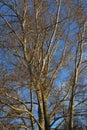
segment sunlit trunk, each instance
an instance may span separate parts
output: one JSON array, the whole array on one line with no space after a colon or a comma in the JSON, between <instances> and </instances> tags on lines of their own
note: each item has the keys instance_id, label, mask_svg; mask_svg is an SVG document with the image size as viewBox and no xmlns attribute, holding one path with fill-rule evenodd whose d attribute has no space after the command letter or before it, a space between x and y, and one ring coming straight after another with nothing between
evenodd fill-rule
<instances>
[{"instance_id":1,"label":"sunlit trunk","mask_svg":"<svg viewBox=\"0 0 87 130\"><path fill-rule=\"evenodd\" d=\"M48 113L48 107L46 103L46 101L44 97L46 96L44 94L43 96L43 101L44 113L45 126L45 130L50 130L50 117Z\"/></svg>"},{"instance_id":2,"label":"sunlit trunk","mask_svg":"<svg viewBox=\"0 0 87 130\"><path fill-rule=\"evenodd\" d=\"M44 113L43 100L41 89L40 88L37 94L38 98L38 114L39 120L41 127L39 127L39 130L45 130L45 124L44 117Z\"/></svg>"}]
</instances>

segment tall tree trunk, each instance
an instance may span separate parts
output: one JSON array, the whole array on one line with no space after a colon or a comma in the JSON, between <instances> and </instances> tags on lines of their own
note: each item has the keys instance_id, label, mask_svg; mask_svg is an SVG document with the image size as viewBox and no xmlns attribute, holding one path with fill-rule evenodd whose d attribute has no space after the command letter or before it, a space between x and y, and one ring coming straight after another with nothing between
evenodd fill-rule
<instances>
[{"instance_id":1,"label":"tall tree trunk","mask_svg":"<svg viewBox=\"0 0 87 130\"><path fill-rule=\"evenodd\" d=\"M48 107L46 103L45 94L43 96L43 101L44 113L45 126L45 130L50 130L50 117L48 113Z\"/></svg>"},{"instance_id":2,"label":"tall tree trunk","mask_svg":"<svg viewBox=\"0 0 87 130\"><path fill-rule=\"evenodd\" d=\"M30 95L31 107L31 111L33 114L33 107L32 94L32 90L30 90ZM33 118L31 116L30 118L31 122L31 126L32 130L34 130Z\"/></svg>"},{"instance_id":3,"label":"tall tree trunk","mask_svg":"<svg viewBox=\"0 0 87 130\"><path fill-rule=\"evenodd\" d=\"M38 113L39 117L38 115L39 119L39 120L41 128L39 126L39 130L45 130L45 126L44 115L44 111L43 102L43 98L42 93L40 87L37 94L38 98L38 105L39 103L38 108Z\"/></svg>"},{"instance_id":4,"label":"tall tree trunk","mask_svg":"<svg viewBox=\"0 0 87 130\"><path fill-rule=\"evenodd\" d=\"M74 97L75 99L74 94L74 88L72 86L72 92L70 104L70 117L69 126L69 130L74 130Z\"/></svg>"}]
</instances>

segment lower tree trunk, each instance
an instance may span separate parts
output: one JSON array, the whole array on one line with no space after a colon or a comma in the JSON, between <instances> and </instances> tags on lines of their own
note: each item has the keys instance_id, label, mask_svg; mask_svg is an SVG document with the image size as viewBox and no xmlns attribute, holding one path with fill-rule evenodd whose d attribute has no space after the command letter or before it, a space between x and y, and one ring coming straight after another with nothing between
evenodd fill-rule
<instances>
[{"instance_id":1,"label":"lower tree trunk","mask_svg":"<svg viewBox=\"0 0 87 130\"><path fill-rule=\"evenodd\" d=\"M69 126L69 130L74 130L74 94L73 93L75 92L72 92L71 100L70 105L70 115Z\"/></svg>"},{"instance_id":2,"label":"lower tree trunk","mask_svg":"<svg viewBox=\"0 0 87 130\"><path fill-rule=\"evenodd\" d=\"M41 124L42 128L39 127L39 130L50 130L50 117L48 113L48 109L45 98L44 99L45 95L42 94L42 96L40 100L41 93L39 93L39 98L38 102L39 104L38 111L40 126Z\"/></svg>"},{"instance_id":3,"label":"lower tree trunk","mask_svg":"<svg viewBox=\"0 0 87 130\"><path fill-rule=\"evenodd\" d=\"M48 113L48 107L45 100L44 100L43 104L44 108L44 116L45 120L44 118L45 122L45 130L50 130L50 117Z\"/></svg>"},{"instance_id":4,"label":"lower tree trunk","mask_svg":"<svg viewBox=\"0 0 87 130\"><path fill-rule=\"evenodd\" d=\"M44 113L43 102L42 93L40 89L38 92L38 105L39 103L38 108L38 114L39 120L41 127L39 127L39 130L45 130L45 124L44 117Z\"/></svg>"}]
</instances>

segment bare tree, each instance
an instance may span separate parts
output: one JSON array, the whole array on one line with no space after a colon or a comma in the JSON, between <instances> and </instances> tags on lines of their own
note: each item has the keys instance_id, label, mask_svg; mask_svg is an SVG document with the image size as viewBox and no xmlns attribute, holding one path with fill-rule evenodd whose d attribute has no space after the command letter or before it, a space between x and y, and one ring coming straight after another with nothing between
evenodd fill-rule
<instances>
[{"instance_id":1,"label":"bare tree","mask_svg":"<svg viewBox=\"0 0 87 130\"><path fill-rule=\"evenodd\" d=\"M83 117L85 121L81 122L82 126L86 120L86 116L87 108L86 110L87 98L86 92L87 90L87 83L86 79L87 63L86 53L87 49L87 45L84 41L86 33L86 13L85 9L86 5L86 2L77 1L69 0L54 0L50 1L44 0L11 0L0 0L0 30L1 28L0 37L0 48L1 63L1 77L0 81L1 83L0 90L1 88L0 97L0 103L1 109L0 118L2 125L2 129L4 130L5 124L4 121L9 121L5 126L9 129L19 129L32 130L36 129L43 130L48 130L55 129L53 130L64 129L72 130L75 129L79 129L80 118ZM85 122L84 128L86 128L86 124Z\"/></svg>"}]
</instances>

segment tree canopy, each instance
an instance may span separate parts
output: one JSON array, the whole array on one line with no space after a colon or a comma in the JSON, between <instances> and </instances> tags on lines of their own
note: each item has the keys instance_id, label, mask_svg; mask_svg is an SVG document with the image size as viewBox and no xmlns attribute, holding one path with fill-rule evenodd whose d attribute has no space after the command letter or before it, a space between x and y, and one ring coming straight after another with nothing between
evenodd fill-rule
<instances>
[{"instance_id":1,"label":"tree canopy","mask_svg":"<svg viewBox=\"0 0 87 130\"><path fill-rule=\"evenodd\" d=\"M87 27L87 13L86 15L87 7L87 0L80 1L82 0L10 0L0 0L0 63L0 71L1 69L0 78L0 128L3 130L53 130L86 130L87 128L87 90Z\"/></svg>"}]
</instances>

